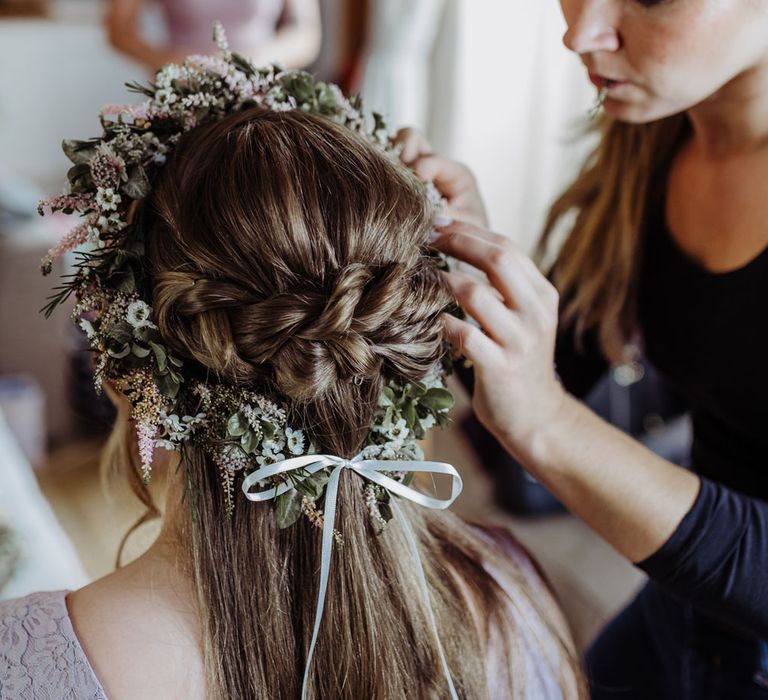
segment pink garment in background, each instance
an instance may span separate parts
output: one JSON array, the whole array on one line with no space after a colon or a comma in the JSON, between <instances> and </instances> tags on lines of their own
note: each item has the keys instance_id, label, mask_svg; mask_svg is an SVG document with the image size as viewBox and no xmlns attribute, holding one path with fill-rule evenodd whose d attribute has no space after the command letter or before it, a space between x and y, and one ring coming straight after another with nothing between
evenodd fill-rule
<instances>
[{"instance_id":1,"label":"pink garment in background","mask_svg":"<svg viewBox=\"0 0 768 700\"><path fill-rule=\"evenodd\" d=\"M161 0L160 4L166 21L170 44L173 48L198 53L209 54L215 51L215 46L212 41L212 27L215 21L221 21L226 31L230 46L235 51L244 51L250 48L259 47L266 43L274 33L285 6L285 0L199 0Z\"/></svg>"}]
</instances>

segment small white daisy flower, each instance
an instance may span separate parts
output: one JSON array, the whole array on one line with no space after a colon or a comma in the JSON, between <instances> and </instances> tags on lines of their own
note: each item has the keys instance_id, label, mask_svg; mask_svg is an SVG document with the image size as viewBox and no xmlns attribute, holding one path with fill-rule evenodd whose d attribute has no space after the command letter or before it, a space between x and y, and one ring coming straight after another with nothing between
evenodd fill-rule
<instances>
[{"instance_id":1,"label":"small white daisy flower","mask_svg":"<svg viewBox=\"0 0 768 700\"><path fill-rule=\"evenodd\" d=\"M103 188L99 187L97 190L96 199L97 203L102 211L112 211L116 210L118 205L121 201L121 196L115 192L113 188Z\"/></svg>"},{"instance_id":2,"label":"small white daisy flower","mask_svg":"<svg viewBox=\"0 0 768 700\"><path fill-rule=\"evenodd\" d=\"M128 305L126 316L126 320L133 328L137 329L145 327L154 327L150 320L151 316L151 307L141 300L137 300Z\"/></svg>"},{"instance_id":3,"label":"small white daisy flower","mask_svg":"<svg viewBox=\"0 0 768 700\"><path fill-rule=\"evenodd\" d=\"M294 430L290 428L286 428L285 432L288 450L294 455L300 455L304 452L305 438L303 432L300 430Z\"/></svg>"},{"instance_id":4,"label":"small white daisy flower","mask_svg":"<svg viewBox=\"0 0 768 700\"><path fill-rule=\"evenodd\" d=\"M177 95L173 90L169 89L159 89L155 94L155 99L159 104L164 105L171 105L177 101Z\"/></svg>"},{"instance_id":5,"label":"small white daisy flower","mask_svg":"<svg viewBox=\"0 0 768 700\"><path fill-rule=\"evenodd\" d=\"M401 418L389 431L388 435L392 441L397 442L401 444L408 437L409 433L405 419Z\"/></svg>"},{"instance_id":6,"label":"small white daisy flower","mask_svg":"<svg viewBox=\"0 0 768 700\"><path fill-rule=\"evenodd\" d=\"M271 439L264 440L262 444L264 450L269 451L273 453L277 453L281 451L285 448L285 439L276 434L275 437Z\"/></svg>"}]
</instances>

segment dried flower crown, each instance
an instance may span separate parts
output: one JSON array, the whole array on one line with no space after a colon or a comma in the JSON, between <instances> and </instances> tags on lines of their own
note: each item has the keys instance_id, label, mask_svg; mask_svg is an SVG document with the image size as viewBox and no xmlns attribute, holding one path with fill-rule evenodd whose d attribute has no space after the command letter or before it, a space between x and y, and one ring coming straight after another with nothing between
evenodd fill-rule
<instances>
[{"instance_id":1,"label":"dried flower crown","mask_svg":"<svg viewBox=\"0 0 768 700\"><path fill-rule=\"evenodd\" d=\"M283 70L276 66L258 69L228 48L222 27L216 24L213 33L220 52L212 56L191 56L181 65L169 64L159 71L152 85L129 84L128 88L147 97L142 104L107 106L100 113L103 136L86 141L65 141L62 146L71 163L66 194L41 202L39 211L78 213L83 219L42 261L43 274L51 273L53 259L80 246L74 272L44 307L47 316L73 293L77 299L72 318L83 329L96 356L95 382L98 391L107 379L131 402L145 482L149 480L154 448L180 450L190 441L206 450L219 469L227 497L227 512L232 513L235 478L292 456L317 453L310 436L288 424L288 406L281 397L264 395L246 386L203 382L185 377L184 362L170 353L153 319L143 258L145 233L136 204L148 196L153 176L184 132L238 110L255 106L279 111L296 109L319 114L343 125L394 158L398 157L380 115L364 116L359 98L348 100L337 86L317 81L307 73ZM446 425L453 398L444 383L444 369L418 383L388 378L362 454L368 459L409 460L424 458L417 442L432 425ZM316 505L328 480L329 469L311 474L292 474L293 488L277 498L278 525L287 527L303 515L322 526L322 515ZM364 496L373 518L382 526L391 518L388 490L367 482ZM437 208L441 200L432 186L425 186L424 195Z\"/></svg>"}]
</instances>

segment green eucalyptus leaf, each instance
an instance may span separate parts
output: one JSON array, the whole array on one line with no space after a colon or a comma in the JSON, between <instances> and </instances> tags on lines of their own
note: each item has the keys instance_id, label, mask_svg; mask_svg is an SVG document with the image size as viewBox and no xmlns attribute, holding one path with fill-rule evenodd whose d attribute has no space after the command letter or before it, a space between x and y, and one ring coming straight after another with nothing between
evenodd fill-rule
<instances>
[{"instance_id":1,"label":"green eucalyptus leaf","mask_svg":"<svg viewBox=\"0 0 768 700\"><path fill-rule=\"evenodd\" d=\"M325 471L321 471L297 482L295 486L302 494L307 496L313 500L317 500L322 494L326 486L329 479L329 475Z\"/></svg>"},{"instance_id":2,"label":"green eucalyptus leaf","mask_svg":"<svg viewBox=\"0 0 768 700\"><path fill-rule=\"evenodd\" d=\"M379 400L378 405L382 407L392 406L395 402L395 395L393 390L389 387L384 387L380 396Z\"/></svg>"},{"instance_id":3,"label":"green eucalyptus leaf","mask_svg":"<svg viewBox=\"0 0 768 700\"><path fill-rule=\"evenodd\" d=\"M296 489L292 489L277 497L277 511L276 518L279 529L284 529L289 527L297 521L301 515L302 496Z\"/></svg>"},{"instance_id":4,"label":"green eucalyptus leaf","mask_svg":"<svg viewBox=\"0 0 768 700\"><path fill-rule=\"evenodd\" d=\"M108 355L116 359L121 359L125 357L130 354L131 348L129 344L125 344L120 348L116 350L110 349L107 350Z\"/></svg>"},{"instance_id":5,"label":"green eucalyptus leaf","mask_svg":"<svg viewBox=\"0 0 768 700\"><path fill-rule=\"evenodd\" d=\"M183 366L183 361L173 356L169 355L169 360L171 364L172 365L178 368L184 367Z\"/></svg>"},{"instance_id":6,"label":"green eucalyptus leaf","mask_svg":"<svg viewBox=\"0 0 768 700\"><path fill-rule=\"evenodd\" d=\"M422 384L417 382L413 382L408 384L405 389L405 395L409 397L418 398L424 396L427 392L426 386Z\"/></svg>"},{"instance_id":7,"label":"green eucalyptus leaf","mask_svg":"<svg viewBox=\"0 0 768 700\"><path fill-rule=\"evenodd\" d=\"M316 493L309 478L305 479L297 479L294 485L296 490L304 496L306 496L312 499L316 499L320 495Z\"/></svg>"},{"instance_id":8,"label":"green eucalyptus leaf","mask_svg":"<svg viewBox=\"0 0 768 700\"><path fill-rule=\"evenodd\" d=\"M447 389L439 388L430 388L424 396L420 399L420 403L432 411L437 413L446 411L452 408L455 401L453 395Z\"/></svg>"},{"instance_id":9,"label":"green eucalyptus leaf","mask_svg":"<svg viewBox=\"0 0 768 700\"><path fill-rule=\"evenodd\" d=\"M239 437L245 435L249 428L248 422L245 416L240 412L239 412L229 418L227 425L227 429L229 434L234 437Z\"/></svg>"},{"instance_id":10,"label":"green eucalyptus leaf","mask_svg":"<svg viewBox=\"0 0 768 700\"><path fill-rule=\"evenodd\" d=\"M150 355L150 349L141 346L134 343L131 346L131 351L135 357L143 359Z\"/></svg>"},{"instance_id":11,"label":"green eucalyptus leaf","mask_svg":"<svg viewBox=\"0 0 768 700\"><path fill-rule=\"evenodd\" d=\"M133 338L133 327L126 321L120 321L112 326L108 333L109 338L120 344L128 343Z\"/></svg>"},{"instance_id":12,"label":"green eucalyptus leaf","mask_svg":"<svg viewBox=\"0 0 768 700\"><path fill-rule=\"evenodd\" d=\"M112 273L112 280L117 289L127 295L132 295L136 290L136 284L134 272L131 268L126 266L118 272Z\"/></svg>"},{"instance_id":13,"label":"green eucalyptus leaf","mask_svg":"<svg viewBox=\"0 0 768 700\"><path fill-rule=\"evenodd\" d=\"M273 439L275 435L275 427L270 421L261 420L260 423L264 439Z\"/></svg>"},{"instance_id":14,"label":"green eucalyptus leaf","mask_svg":"<svg viewBox=\"0 0 768 700\"><path fill-rule=\"evenodd\" d=\"M252 430L247 430L241 437L241 445L244 451L249 455L254 453L257 449L259 445L259 436Z\"/></svg>"},{"instance_id":15,"label":"green eucalyptus leaf","mask_svg":"<svg viewBox=\"0 0 768 700\"><path fill-rule=\"evenodd\" d=\"M302 71L296 71L287 74L282 78L281 83L286 92L290 95L294 97L299 105L309 101L313 101L315 96L314 79L310 74Z\"/></svg>"},{"instance_id":16,"label":"green eucalyptus leaf","mask_svg":"<svg viewBox=\"0 0 768 700\"><path fill-rule=\"evenodd\" d=\"M95 154L96 150L94 144L88 141L82 141L70 139L66 139L62 141L62 149L67 157L73 164L78 165L88 163Z\"/></svg>"},{"instance_id":17,"label":"green eucalyptus leaf","mask_svg":"<svg viewBox=\"0 0 768 700\"><path fill-rule=\"evenodd\" d=\"M393 512L391 507L388 503L386 504L379 504L379 512L384 521L388 523L392 520L393 516Z\"/></svg>"},{"instance_id":18,"label":"green eucalyptus leaf","mask_svg":"<svg viewBox=\"0 0 768 700\"><path fill-rule=\"evenodd\" d=\"M413 430L417 422L418 418L414 402L412 400L408 400L403 409L403 416L409 429Z\"/></svg>"},{"instance_id":19,"label":"green eucalyptus leaf","mask_svg":"<svg viewBox=\"0 0 768 700\"><path fill-rule=\"evenodd\" d=\"M174 380L170 374L162 374L155 373L154 375L158 388L162 395L170 399L175 399L178 394L180 387L180 383Z\"/></svg>"},{"instance_id":20,"label":"green eucalyptus leaf","mask_svg":"<svg viewBox=\"0 0 768 700\"><path fill-rule=\"evenodd\" d=\"M167 368L168 355L163 347L154 342L150 341L149 346L154 354L159 372L164 373Z\"/></svg>"},{"instance_id":21,"label":"green eucalyptus leaf","mask_svg":"<svg viewBox=\"0 0 768 700\"><path fill-rule=\"evenodd\" d=\"M86 163L79 163L69 168L67 175L68 180L74 184L76 182L84 182L90 178L90 166Z\"/></svg>"}]
</instances>

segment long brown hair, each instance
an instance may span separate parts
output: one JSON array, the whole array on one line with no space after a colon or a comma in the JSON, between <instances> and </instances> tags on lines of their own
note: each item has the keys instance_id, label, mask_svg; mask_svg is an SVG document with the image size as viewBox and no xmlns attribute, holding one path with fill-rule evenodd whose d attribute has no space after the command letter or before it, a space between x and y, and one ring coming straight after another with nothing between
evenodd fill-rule
<instances>
[{"instance_id":1,"label":"long brown hair","mask_svg":"<svg viewBox=\"0 0 768 700\"><path fill-rule=\"evenodd\" d=\"M342 127L320 117L298 112L280 113L251 109L192 131L181 140L160 177L148 204L148 258L153 278L153 305L162 337L192 372L281 394L293 405L292 423L308 430L320 451L350 457L362 448L387 374L418 381L440 362L442 350L441 314L452 300L433 259L423 252L431 226L420 185L408 172ZM217 468L202 450L192 447L182 454L181 465L187 485L178 542L197 590L208 691L210 698L298 698L315 613L320 547L319 532L305 519L281 531L269 506L239 503L229 521ZM337 526L345 541L332 566L326 609L310 674L310 696L317 698L445 698L446 685L402 531L395 522L379 537L365 505L357 476L342 477ZM513 602L483 565L491 565L516 584L556 643L541 646L542 659L572 698L583 692L559 611L547 593L532 593L526 577L495 548L452 514L438 514L403 505L417 539L446 656L459 694L466 698L484 698L490 695L484 666L493 637L508 661L505 697L521 695L526 677L515 648L522 635L507 612ZM131 451L122 447L112 452L124 469L137 470Z\"/></svg>"},{"instance_id":2,"label":"long brown hair","mask_svg":"<svg viewBox=\"0 0 768 700\"><path fill-rule=\"evenodd\" d=\"M601 350L609 360L619 362L627 359L625 352L636 327L635 298L638 268L642 252L641 242L649 198L657 195L670 161L688 127L686 115L677 115L647 124L629 124L604 115L594 125L600 136L599 142L577 178L554 203L549 213L537 251L538 261L544 260L558 225L569 213L576 212L575 222L558 254L551 272L553 280L565 302L561 321L562 325L575 324L577 338L587 329L596 329Z\"/></svg>"}]
</instances>

